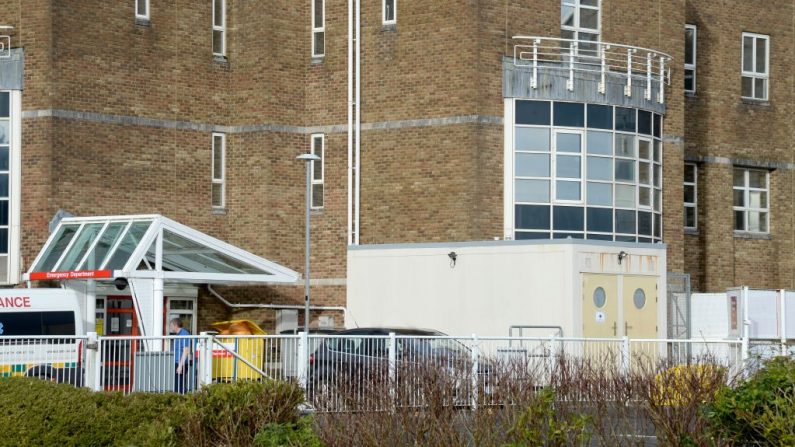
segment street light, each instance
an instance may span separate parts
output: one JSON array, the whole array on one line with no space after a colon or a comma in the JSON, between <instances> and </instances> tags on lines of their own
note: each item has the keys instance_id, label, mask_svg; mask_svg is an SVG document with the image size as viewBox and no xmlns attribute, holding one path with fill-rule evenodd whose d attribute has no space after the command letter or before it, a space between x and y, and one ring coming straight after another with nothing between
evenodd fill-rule
<instances>
[{"instance_id":1,"label":"street light","mask_svg":"<svg viewBox=\"0 0 795 447\"><path fill-rule=\"evenodd\" d=\"M310 218L311 184L311 174L312 162L321 160L320 156L310 153L306 153L297 157L297 160L306 161L306 195L305 218L305 307L304 330L308 335L309 328L310 296Z\"/></svg>"}]
</instances>

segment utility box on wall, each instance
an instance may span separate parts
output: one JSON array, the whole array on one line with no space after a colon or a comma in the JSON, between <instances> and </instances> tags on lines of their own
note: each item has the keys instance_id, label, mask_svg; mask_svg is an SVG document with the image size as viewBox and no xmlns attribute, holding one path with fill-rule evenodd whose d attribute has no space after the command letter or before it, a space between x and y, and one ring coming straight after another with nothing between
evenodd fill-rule
<instances>
[{"instance_id":1,"label":"utility box on wall","mask_svg":"<svg viewBox=\"0 0 795 447\"><path fill-rule=\"evenodd\" d=\"M508 336L510 326L536 327L547 326L561 327L564 336L628 336L638 338L665 336L666 320L666 245L606 242L567 239L535 241L485 241L453 243L376 245L348 247L348 311L359 326L432 328L453 335Z\"/></svg>"}]
</instances>

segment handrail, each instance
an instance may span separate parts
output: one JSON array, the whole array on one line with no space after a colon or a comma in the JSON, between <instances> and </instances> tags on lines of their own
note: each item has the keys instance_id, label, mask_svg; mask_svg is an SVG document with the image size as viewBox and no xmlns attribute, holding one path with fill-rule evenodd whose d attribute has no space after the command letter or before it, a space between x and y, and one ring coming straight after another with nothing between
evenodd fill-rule
<instances>
[{"instance_id":1,"label":"handrail","mask_svg":"<svg viewBox=\"0 0 795 447\"><path fill-rule=\"evenodd\" d=\"M633 77L644 90L644 99L663 104L665 99L665 84L670 85L672 56L657 50L641 47L597 41L519 35L512 38L518 41L526 40L530 43L518 43L514 45L514 66L533 67L530 82L531 89L538 89L538 70L558 70L567 72L566 89L574 92L575 72L599 74L598 91L604 95L607 90L606 81L607 75L625 78L624 95L631 98L633 91ZM654 82L657 82L657 94L653 96Z\"/></svg>"}]
</instances>

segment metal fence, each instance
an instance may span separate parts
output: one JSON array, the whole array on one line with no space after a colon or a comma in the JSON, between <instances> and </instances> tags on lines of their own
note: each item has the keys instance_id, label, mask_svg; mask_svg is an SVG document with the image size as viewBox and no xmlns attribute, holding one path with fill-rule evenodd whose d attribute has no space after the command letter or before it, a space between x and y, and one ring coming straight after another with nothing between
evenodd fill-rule
<instances>
[{"instance_id":1,"label":"metal fence","mask_svg":"<svg viewBox=\"0 0 795 447\"><path fill-rule=\"evenodd\" d=\"M245 380L273 380L296 381L305 389L307 402L320 411L343 411L349 409L381 409L388 403L413 406L429 405L430 396L442 396L447 404L474 407L481 405L504 404L516 387L536 388L554 385L567 375L589 372L609 377L622 377L641 373L654 375L681 365L714 365L733 377L759 365L760 360L784 353L795 355L795 347L778 344L745 343L740 340L689 340L564 338L560 337L526 337L370 336L348 336L309 334L270 336L219 336L207 334L185 337L101 337L91 334L87 337L0 337L0 371L3 376L30 376L87 387L97 391L189 393L209 384Z\"/></svg>"}]
</instances>

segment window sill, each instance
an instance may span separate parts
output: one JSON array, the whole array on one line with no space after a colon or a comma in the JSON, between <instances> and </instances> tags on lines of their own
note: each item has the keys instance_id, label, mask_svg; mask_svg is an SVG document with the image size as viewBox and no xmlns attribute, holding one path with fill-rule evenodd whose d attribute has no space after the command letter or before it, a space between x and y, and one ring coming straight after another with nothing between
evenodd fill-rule
<instances>
[{"instance_id":1,"label":"window sill","mask_svg":"<svg viewBox=\"0 0 795 447\"><path fill-rule=\"evenodd\" d=\"M320 215L324 214L324 208L311 208L309 212L313 215Z\"/></svg>"},{"instance_id":2,"label":"window sill","mask_svg":"<svg viewBox=\"0 0 795 447\"><path fill-rule=\"evenodd\" d=\"M691 235L695 236L699 235L699 230L696 228L684 228L684 234L687 235Z\"/></svg>"},{"instance_id":3,"label":"window sill","mask_svg":"<svg viewBox=\"0 0 795 447\"><path fill-rule=\"evenodd\" d=\"M213 62L219 64L224 65L228 65L229 61L227 56L217 54L213 54Z\"/></svg>"},{"instance_id":4,"label":"window sill","mask_svg":"<svg viewBox=\"0 0 795 447\"><path fill-rule=\"evenodd\" d=\"M381 32L396 32L397 30L397 24L395 23L383 23L382 25Z\"/></svg>"},{"instance_id":5,"label":"window sill","mask_svg":"<svg viewBox=\"0 0 795 447\"><path fill-rule=\"evenodd\" d=\"M324 63L325 57L325 55L316 55L311 57L311 64L315 65L316 64L320 64Z\"/></svg>"},{"instance_id":6,"label":"window sill","mask_svg":"<svg viewBox=\"0 0 795 447\"><path fill-rule=\"evenodd\" d=\"M685 98L690 99L697 99L698 97L697 93L694 91L691 92L685 91Z\"/></svg>"},{"instance_id":7,"label":"window sill","mask_svg":"<svg viewBox=\"0 0 795 447\"><path fill-rule=\"evenodd\" d=\"M141 18L136 16L135 21L135 25L139 26L148 27L152 24L151 23L150 19Z\"/></svg>"},{"instance_id":8,"label":"window sill","mask_svg":"<svg viewBox=\"0 0 795 447\"><path fill-rule=\"evenodd\" d=\"M740 231L734 230L734 237L739 239L762 240L771 240L772 236L768 233L762 233L752 232Z\"/></svg>"},{"instance_id":9,"label":"window sill","mask_svg":"<svg viewBox=\"0 0 795 447\"><path fill-rule=\"evenodd\" d=\"M226 215L227 213L227 209L225 208L217 207L213 207L212 210L212 214L215 215Z\"/></svg>"},{"instance_id":10,"label":"window sill","mask_svg":"<svg viewBox=\"0 0 795 447\"><path fill-rule=\"evenodd\" d=\"M769 100L764 100L758 99L741 97L741 102L744 104L758 106L770 106L770 104Z\"/></svg>"}]
</instances>

